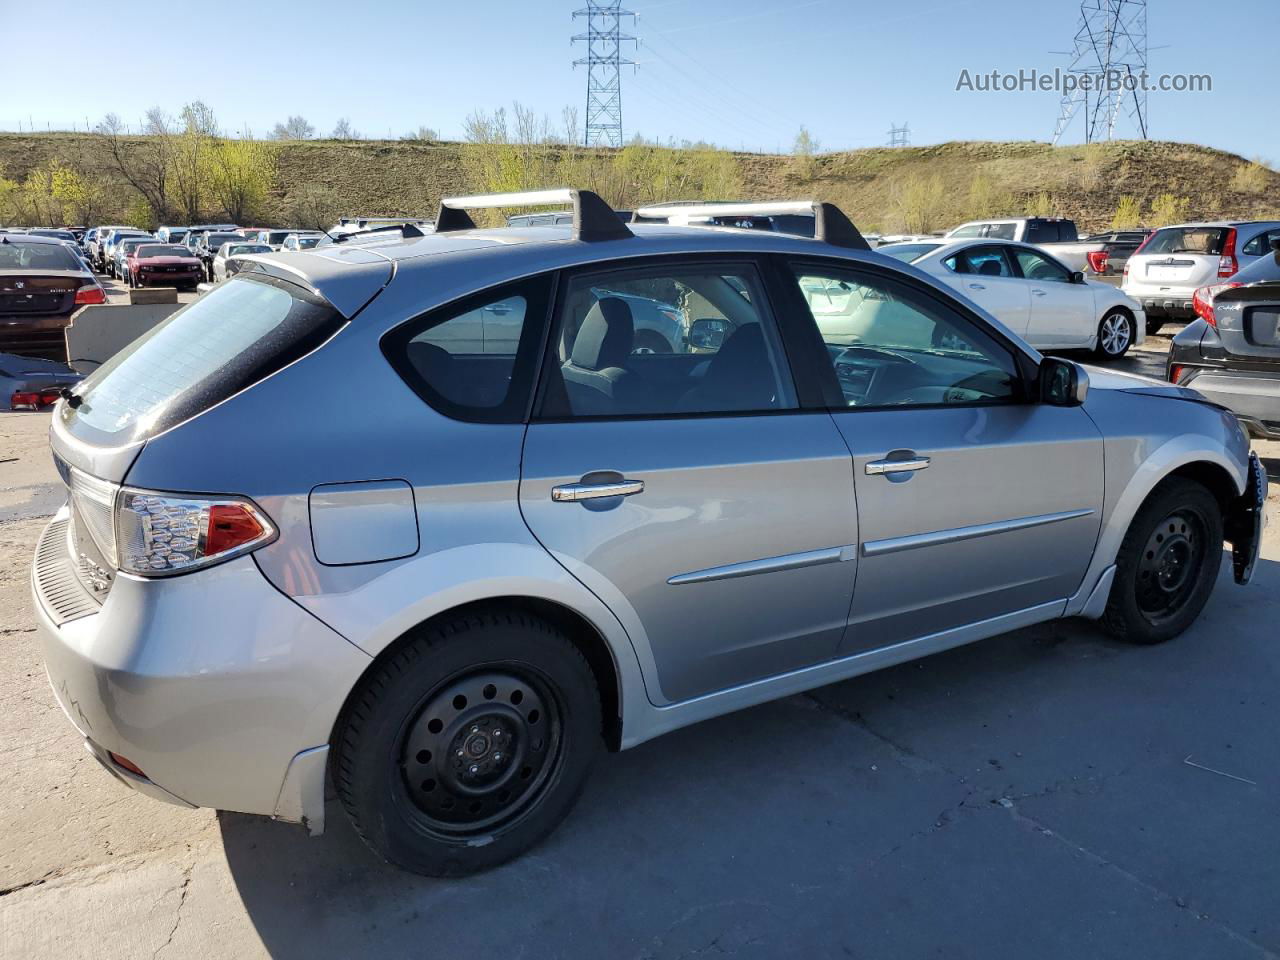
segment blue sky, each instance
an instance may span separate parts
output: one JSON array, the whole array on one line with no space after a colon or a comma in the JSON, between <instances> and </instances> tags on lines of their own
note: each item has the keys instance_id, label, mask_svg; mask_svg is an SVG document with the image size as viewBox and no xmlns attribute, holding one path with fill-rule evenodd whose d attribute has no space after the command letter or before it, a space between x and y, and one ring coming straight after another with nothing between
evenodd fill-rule
<instances>
[{"instance_id":1,"label":"blue sky","mask_svg":"<svg viewBox=\"0 0 1280 960\"><path fill-rule=\"evenodd\" d=\"M506 0L443 4L429 0L260 0L256 3L148 5L134 17L89 15L83 2L0 0L7 71L11 79L0 90L0 129L83 126L112 110L132 124L153 104L175 112L187 99L205 99L226 128L264 132L288 114L302 114L325 134L344 115L366 136L398 135L421 124L457 138L468 112L520 102L557 119L565 104L582 105L586 75L571 67L574 0ZM884 144L890 123L910 123L913 145L957 139L1050 139L1059 94L956 92L960 72L1051 70L1067 60L1050 52L1070 49L1079 8L1073 0L910 0L897 4L859 0L636 0L639 69L623 73L624 132L663 140L704 139L732 148L788 150L801 123L808 127L826 151ZM1269 90L1280 3L1264 0L1232 6L1230 17L1203 0L1150 0L1151 72L1212 74L1213 93L1151 93L1151 136L1200 143L1280 162L1280 107ZM90 58L114 78L86 83L79 66ZM1063 140L1084 139L1079 120Z\"/></svg>"}]
</instances>

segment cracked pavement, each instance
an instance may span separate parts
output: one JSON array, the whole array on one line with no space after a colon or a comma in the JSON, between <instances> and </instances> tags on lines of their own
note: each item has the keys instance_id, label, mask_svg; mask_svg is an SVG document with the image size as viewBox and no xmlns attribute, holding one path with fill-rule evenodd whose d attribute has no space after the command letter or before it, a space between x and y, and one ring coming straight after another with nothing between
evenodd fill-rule
<instances>
[{"instance_id":1,"label":"cracked pavement","mask_svg":"<svg viewBox=\"0 0 1280 960\"><path fill-rule=\"evenodd\" d=\"M181 810L136 796L103 773L83 750L48 690L32 626L26 582L31 549L43 522L61 501L44 441L47 415L0 413L0 462L0 502L0 777L0 957L504 956L538 958L825 957L1280 958L1280 750L1275 732L1280 718L1280 505L1273 481L1270 529L1256 583L1237 589L1225 573L1203 617L1182 639L1153 649L1116 645L1081 621L1046 624L708 722L601 761L570 821L533 853L495 872L462 881L433 881L398 872L368 854L331 801L325 837L250 816ZM1280 478L1280 444L1257 444L1275 480Z\"/></svg>"}]
</instances>

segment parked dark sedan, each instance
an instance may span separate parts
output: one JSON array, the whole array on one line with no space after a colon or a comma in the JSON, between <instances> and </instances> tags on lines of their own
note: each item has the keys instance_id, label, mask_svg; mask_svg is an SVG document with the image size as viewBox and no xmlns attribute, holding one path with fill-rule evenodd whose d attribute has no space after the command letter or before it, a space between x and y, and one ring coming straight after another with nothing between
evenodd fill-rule
<instances>
[{"instance_id":1,"label":"parked dark sedan","mask_svg":"<svg viewBox=\"0 0 1280 960\"><path fill-rule=\"evenodd\" d=\"M204 277L203 262L182 244L140 244L129 256L125 272L131 287L161 286L193 289Z\"/></svg>"},{"instance_id":2,"label":"parked dark sedan","mask_svg":"<svg viewBox=\"0 0 1280 960\"><path fill-rule=\"evenodd\" d=\"M39 236L4 234L0 236L0 350L15 354L66 361L65 330L73 312L81 306L106 303L105 291L97 282L88 266L61 240Z\"/></svg>"},{"instance_id":3,"label":"parked dark sedan","mask_svg":"<svg viewBox=\"0 0 1280 960\"><path fill-rule=\"evenodd\" d=\"M1171 382L1194 388L1208 398L1231 409L1254 437L1280 440L1280 241L1272 254L1257 261L1226 281L1197 289L1193 303L1198 318L1174 338L1167 364L1167 377Z\"/></svg>"}]
</instances>

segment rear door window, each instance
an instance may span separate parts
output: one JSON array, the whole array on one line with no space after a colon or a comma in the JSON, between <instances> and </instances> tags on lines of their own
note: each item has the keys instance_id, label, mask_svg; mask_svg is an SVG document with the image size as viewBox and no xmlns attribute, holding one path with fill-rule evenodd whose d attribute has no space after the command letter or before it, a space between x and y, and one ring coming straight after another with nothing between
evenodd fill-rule
<instances>
[{"instance_id":1,"label":"rear door window","mask_svg":"<svg viewBox=\"0 0 1280 960\"><path fill-rule=\"evenodd\" d=\"M61 415L70 433L89 443L100 445L122 445L156 435L196 415L261 380L319 346L346 322L331 305L299 286L269 277L230 280L177 312L111 358L75 390L82 400L77 407L61 404Z\"/></svg>"}]
</instances>

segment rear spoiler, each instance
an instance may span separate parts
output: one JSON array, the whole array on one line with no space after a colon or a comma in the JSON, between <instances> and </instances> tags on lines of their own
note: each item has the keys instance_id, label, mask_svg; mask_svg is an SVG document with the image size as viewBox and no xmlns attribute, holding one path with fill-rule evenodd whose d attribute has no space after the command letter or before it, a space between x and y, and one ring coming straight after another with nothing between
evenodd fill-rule
<instances>
[{"instance_id":1,"label":"rear spoiler","mask_svg":"<svg viewBox=\"0 0 1280 960\"><path fill-rule=\"evenodd\" d=\"M815 218L815 239L833 245L852 249L871 250L870 246L849 218L834 204L811 200L795 201L688 204L683 203L638 208L633 214L632 223L647 219L657 219L711 217L735 217L789 215L807 215Z\"/></svg>"}]
</instances>

